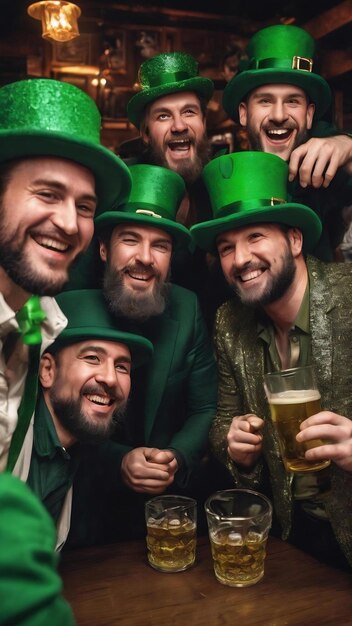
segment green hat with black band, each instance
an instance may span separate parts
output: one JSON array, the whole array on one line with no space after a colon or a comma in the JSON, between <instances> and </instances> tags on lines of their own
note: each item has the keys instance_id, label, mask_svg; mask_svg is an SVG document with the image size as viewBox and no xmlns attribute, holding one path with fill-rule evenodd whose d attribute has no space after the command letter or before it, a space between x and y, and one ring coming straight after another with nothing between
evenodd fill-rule
<instances>
[{"instance_id":1,"label":"green hat with black band","mask_svg":"<svg viewBox=\"0 0 352 626\"><path fill-rule=\"evenodd\" d=\"M213 212L213 219L196 225L191 228L192 237L199 247L207 251L216 252L216 239L221 233L252 224L269 223L280 224L298 228L302 231L305 252L313 249L320 237L322 229L321 221L315 212L305 205L287 201L287 189L288 165L284 160L275 155L258 151L254 152L249 151L225 155L211 161L203 170L203 176L209 195Z\"/></svg>"},{"instance_id":2,"label":"green hat with black band","mask_svg":"<svg viewBox=\"0 0 352 626\"><path fill-rule=\"evenodd\" d=\"M54 353L69 345L91 339L110 341L127 345L131 352L133 368L144 364L151 359L153 352L153 345L149 340L142 336L130 332L128 319L114 317L109 311L101 289L84 289L63 292L56 297L57 303L69 322L66 327L49 347L47 351Z\"/></svg>"},{"instance_id":3,"label":"green hat with black band","mask_svg":"<svg viewBox=\"0 0 352 626\"><path fill-rule=\"evenodd\" d=\"M251 91L265 84L288 84L302 88L315 105L315 119L320 118L327 110L331 101L331 93L329 85L323 77L313 71L313 66L315 51L315 42L311 35L303 29L292 25L274 25L263 29L257 32L250 41L247 49L248 61L241 61L241 71L231 79L224 89L222 104L229 117L238 122L238 109L239 105Z\"/></svg>"},{"instance_id":4,"label":"green hat with black band","mask_svg":"<svg viewBox=\"0 0 352 626\"><path fill-rule=\"evenodd\" d=\"M176 222L176 213L185 194L185 185L182 177L173 171L159 166L140 164L129 167L132 178L132 188L128 202L118 208L118 210L108 211L100 215L95 221L96 230L98 234L108 227L126 223L132 223L142 226L148 226L166 231L171 235L177 247L190 246L192 241L189 231L185 226Z\"/></svg>"},{"instance_id":5,"label":"green hat with black band","mask_svg":"<svg viewBox=\"0 0 352 626\"><path fill-rule=\"evenodd\" d=\"M146 61L140 66L138 80L141 86L141 90L130 99L127 106L127 115L129 120L138 128L139 128L145 107L152 102L161 97L172 93L185 92L195 92L199 97L203 98L208 102L212 95L214 88L213 82L207 78L198 76L198 63L191 55L181 52L171 52L157 55Z\"/></svg>"},{"instance_id":6,"label":"green hat with black band","mask_svg":"<svg viewBox=\"0 0 352 626\"><path fill-rule=\"evenodd\" d=\"M42 78L19 81L0 87L0 163L23 158L52 156L69 160L78 163L91 171L95 178L98 201L96 214L122 203L128 196L131 184L128 168L119 157L100 143L100 135L101 117L95 102L82 90L66 82Z\"/></svg>"}]
</instances>

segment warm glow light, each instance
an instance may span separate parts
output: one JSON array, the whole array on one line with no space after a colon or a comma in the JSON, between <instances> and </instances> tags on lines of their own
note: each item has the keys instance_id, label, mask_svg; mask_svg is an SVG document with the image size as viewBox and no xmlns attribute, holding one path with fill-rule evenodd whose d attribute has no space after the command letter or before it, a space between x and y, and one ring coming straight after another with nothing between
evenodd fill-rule
<instances>
[{"instance_id":1,"label":"warm glow light","mask_svg":"<svg viewBox=\"0 0 352 626\"><path fill-rule=\"evenodd\" d=\"M42 37L46 39L62 42L68 41L79 36L79 32L77 23L77 19L81 13L80 7L65 0L44 0L30 5L27 10L29 15L36 19L41 20L42 24Z\"/></svg>"}]
</instances>

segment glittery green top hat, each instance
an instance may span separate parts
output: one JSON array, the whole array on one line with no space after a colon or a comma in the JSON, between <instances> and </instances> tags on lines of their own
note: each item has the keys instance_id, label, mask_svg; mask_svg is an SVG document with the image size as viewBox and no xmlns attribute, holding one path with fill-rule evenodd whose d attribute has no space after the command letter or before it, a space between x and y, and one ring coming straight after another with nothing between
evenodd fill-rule
<instances>
[{"instance_id":1,"label":"glittery green top hat","mask_svg":"<svg viewBox=\"0 0 352 626\"><path fill-rule=\"evenodd\" d=\"M299 228L303 232L305 250L314 248L321 234L322 226L319 218L315 212L307 206L287 201L287 188L288 166L286 162L278 156L258 151L254 152L249 151L225 155L211 161L203 170L203 177L209 194L213 212L213 219L196 225L191 228L191 233L196 244L204 250L216 252L216 237L224 232L251 224L268 223L277 223Z\"/></svg>"},{"instance_id":2,"label":"glittery green top hat","mask_svg":"<svg viewBox=\"0 0 352 626\"><path fill-rule=\"evenodd\" d=\"M274 25L258 31L250 40L247 51L248 57L248 62L241 62L241 71L231 79L224 89L223 100L223 106L229 117L238 121L238 106L248 93L259 86L267 84L288 84L297 86L304 90L310 99L315 105L315 119L321 117L330 105L331 95L329 85L320 75L313 72L313 59L315 51L315 41L304 29L290 25Z\"/></svg>"},{"instance_id":3,"label":"glittery green top hat","mask_svg":"<svg viewBox=\"0 0 352 626\"><path fill-rule=\"evenodd\" d=\"M189 246L192 240L187 228L176 222L176 215L178 208L185 193L185 187L183 179L173 171L159 166L140 164L129 167L132 178L132 188L128 202L115 211L108 211L102 214L96 219L95 223L98 234L107 227L125 223L134 223L141 226L145 225L160 229L170 233L177 246Z\"/></svg>"},{"instance_id":4,"label":"glittery green top hat","mask_svg":"<svg viewBox=\"0 0 352 626\"><path fill-rule=\"evenodd\" d=\"M0 88L0 162L35 156L52 156L68 159L86 167L94 174L98 199L97 213L110 208L126 199L130 189L130 175L126 166L118 156L100 144L100 114L93 100L82 90L68 83L49 79L29 79L8 84Z\"/></svg>"},{"instance_id":5,"label":"glittery green top hat","mask_svg":"<svg viewBox=\"0 0 352 626\"><path fill-rule=\"evenodd\" d=\"M210 79L198 76L198 63L191 55L181 52L172 52L170 53L162 53L146 61L140 66L138 79L141 86L141 91L134 95L128 103L127 108L128 118L138 129L145 107L150 103L161 97L172 93L189 91L197 94L208 102L212 95L214 87L213 83Z\"/></svg>"},{"instance_id":6,"label":"glittery green top hat","mask_svg":"<svg viewBox=\"0 0 352 626\"><path fill-rule=\"evenodd\" d=\"M101 290L97 289L83 289L64 292L55 297L62 311L68 320L68 324L47 351L54 353L66 346L90 339L98 339L110 341L127 345L131 352L132 368L146 363L150 359L153 353L153 345L149 340L142 336L129 332L128 321L122 318L116 318L111 315Z\"/></svg>"}]
</instances>

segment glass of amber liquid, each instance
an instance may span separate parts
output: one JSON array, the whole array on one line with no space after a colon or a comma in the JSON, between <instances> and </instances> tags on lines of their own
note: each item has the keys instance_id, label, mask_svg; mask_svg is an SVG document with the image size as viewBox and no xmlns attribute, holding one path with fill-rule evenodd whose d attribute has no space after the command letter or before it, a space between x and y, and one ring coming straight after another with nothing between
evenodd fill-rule
<instances>
[{"instance_id":1,"label":"glass of amber liquid","mask_svg":"<svg viewBox=\"0 0 352 626\"><path fill-rule=\"evenodd\" d=\"M194 564L196 552L197 504L195 499L176 495L162 495L153 498L146 502L145 509L145 515L147 530L147 538L148 562L153 568L163 572L178 572L186 570Z\"/></svg>"},{"instance_id":2,"label":"glass of amber liquid","mask_svg":"<svg viewBox=\"0 0 352 626\"><path fill-rule=\"evenodd\" d=\"M272 506L268 498L258 492L242 489L231 489L216 492L207 499L205 506L215 575L218 581L225 585L236 587L246 587L254 584L261 580L264 574L264 562L266 554L266 544L272 518Z\"/></svg>"},{"instance_id":3,"label":"glass of amber liquid","mask_svg":"<svg viewBox=\"0 0 352 626\"><path fill-rule=\"evenodd\" d=\"M321 397L317 386L314 366L305 366L269 373L264 376L264 387L269 402L272 420L278 436L280 451L286 470L290 472L308 472L322 470L330 464L329 460L318 461L314 462L305 460L305 452L310 449L324 444L325 442L319 439L298 443L296 437L300 430L300 424L308 417L321 411Z\"/></svg>"}]
</instances>

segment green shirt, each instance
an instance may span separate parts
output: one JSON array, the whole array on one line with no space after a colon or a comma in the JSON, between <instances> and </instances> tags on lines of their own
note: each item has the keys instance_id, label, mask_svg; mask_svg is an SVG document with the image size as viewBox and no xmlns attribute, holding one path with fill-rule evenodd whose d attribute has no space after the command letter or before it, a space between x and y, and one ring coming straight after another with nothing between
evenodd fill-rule
<instances>
[{"instance_id":1,"label":"green shirt","mask_svg":"<svg viewBox=\"0 0 352 626\"><path fill-rule=\"evenodd\" d=\"M300 501L304 510L312 515L327 520L323 499L330 487L329 468L316 472L294 473L293 490L295 499ZM309 316L309 280L294 324L289 332L290 367L301 367L311 364L311 338ZM274 327L270 320L266 318L258 321L257 329L259 338L264 342L264 360L266 372L275 371L282 369L279 355L276 347Z\"/></svg>"},{"instance_id":2,"label":"green shirt","mask_svg":"<svg viewBox=\"0 0 352 626\"><path fill-rule=\"evenodd\" d=\"M62 446L58 438L52 418L42 394L39 397L36 409L34 423L34 440L30 468L27 482L56 522L59 518L66 495L72 485L73 479L79 463L79 444L75 444L70 450L70 453Z\"/></svg>"},{"instance_id":3,"label":"green shirt","mask_svg":"<svg viewBox=\"0 0 352 626\"><path fill-rule=\"evenodd\" d=\"M311 362L311 336L309 326L309 284L308 282L301 305L294 324L289 332L290 363L290 367L295 367L307 365ZM265 368L266 372L282 370L282 368L275 340L275 332L274 327L268 317L258 319L258 336L265 344L264 354Z\"/></svg>"}]
</instances>

